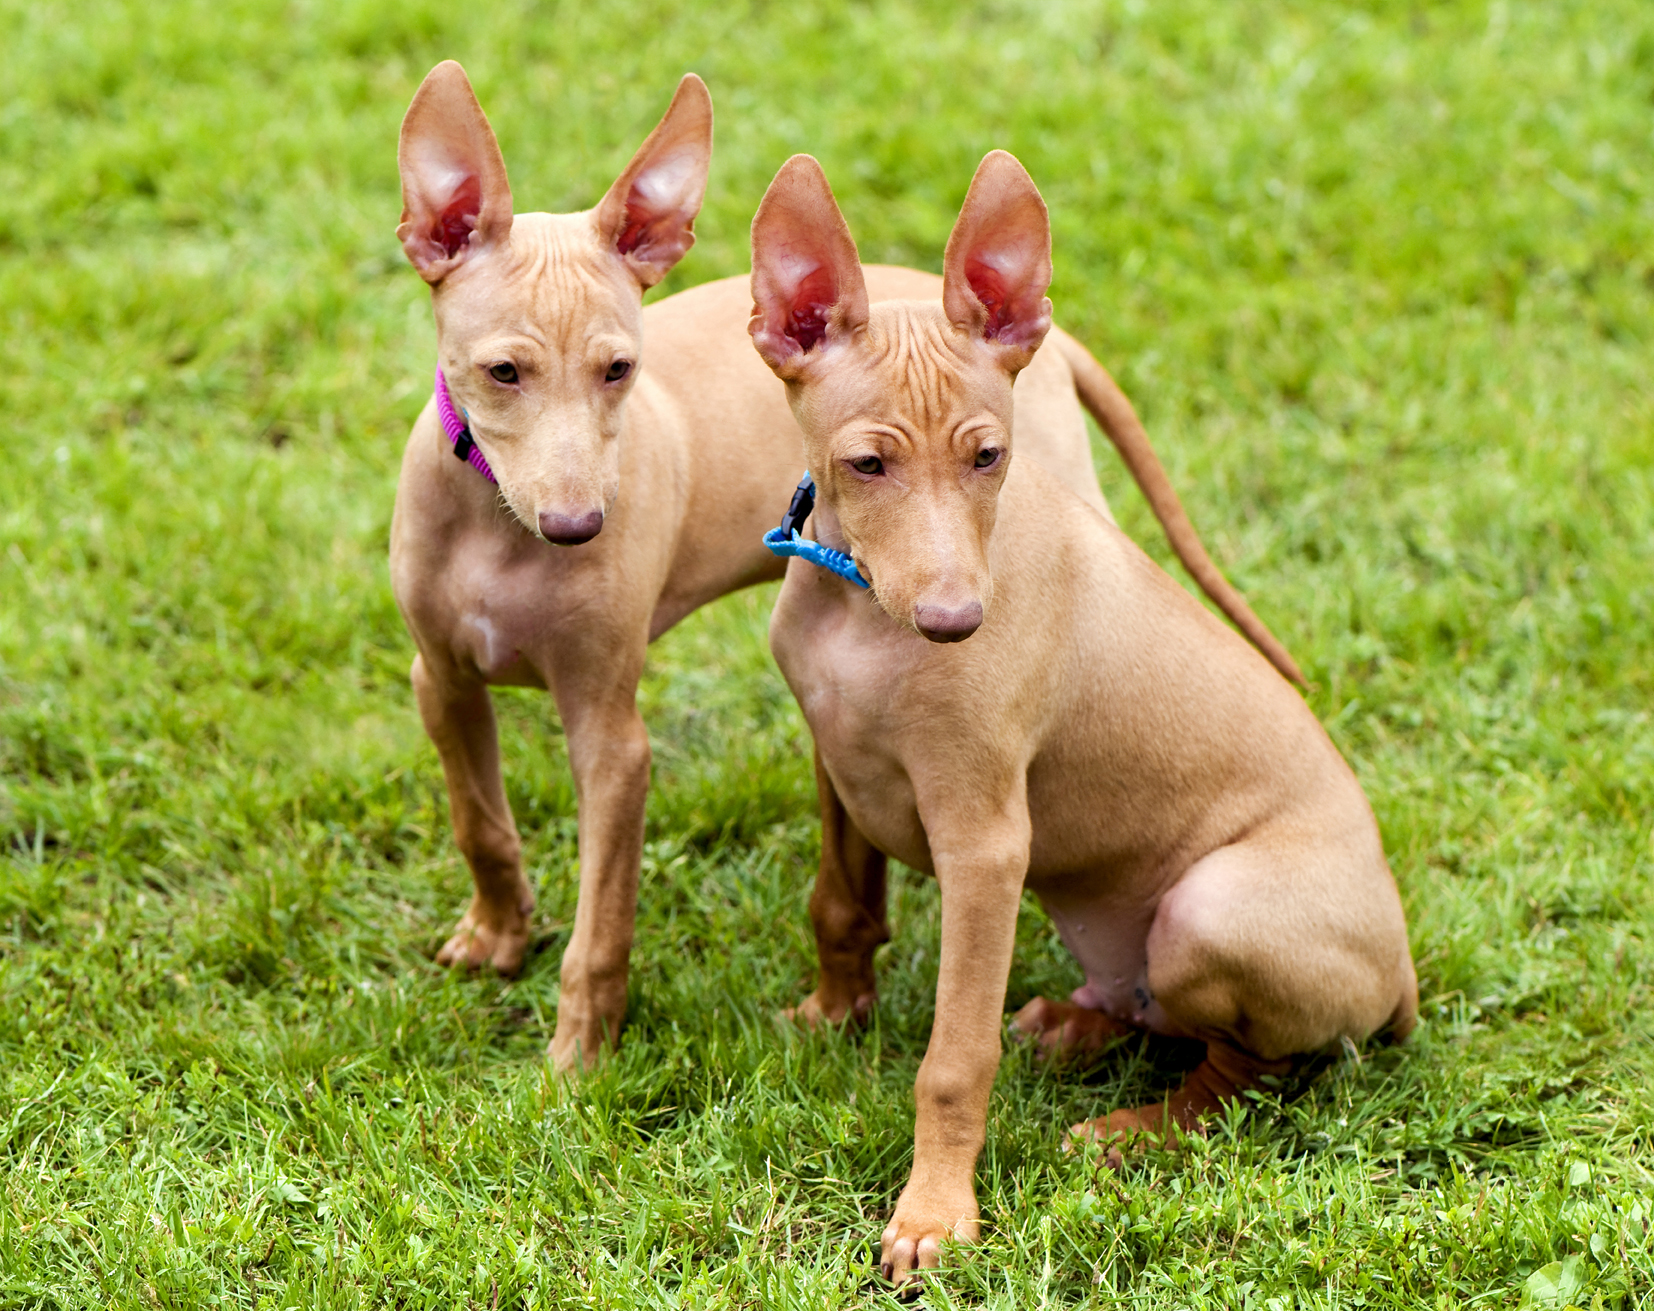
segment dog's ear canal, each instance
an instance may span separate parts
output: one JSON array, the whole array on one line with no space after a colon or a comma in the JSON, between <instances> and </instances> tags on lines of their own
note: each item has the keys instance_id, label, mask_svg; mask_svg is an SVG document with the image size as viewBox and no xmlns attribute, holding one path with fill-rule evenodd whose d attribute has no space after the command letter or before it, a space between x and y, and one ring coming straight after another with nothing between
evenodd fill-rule
<instances>
[{"instance_id":1,"label":"dog's ear canal","mask_svg":"<svg viewBox=\"0 0 1654 1311\"><path fill-rule=\"evenodd\" d=\"M433 286L468 259L508 242L512 221L512 199L504 163L493 132L476 99L462 66L446 60L429 73L413 98L402 125L398 153L404 208L397 234L412 265Z\"/></svg>"},{"instance_id":2,"label":"dog's ear canal","mask_svg":"<svg viewBox=\"0 0 1654 1311\"><path fill-rule=\"evenodd\" d=\"M817 160L801 153L788 160L774 178L759 207L752 228L754 310L748 328L758 352L779 376L792 379L824 347L848 340L868 322L868 300L863 273L853 239Z\"/></svg>"},{"instance_id":3,"label":"dog's ear canal","mask_svg":"<svg viewBox=\"0 0 1654 1311\"><path fill-rule=\"evenodd\" d=\"M712 150L712 102L704 82L693 73L684 75L665 114L595 210L599 232L645 288L657 284L694 244L693 223L704 197Z\"/></svg>"},{"instance_id":4,"label":"dog's ear canal","mask_svg":"<svg viewBox=\"0 0 1654 1311\"><path fill-rule=\"evenodd\" d=\"M973 179L945 251L943 306L952 324L1001 348L1009 368L1020 369L1031 359L1051 326L1051 305L1046 296L1052 274L1050 227L1047 209L1031 178L1013 155L997 149L984 157Z\"/></svg>"}]
</instances>

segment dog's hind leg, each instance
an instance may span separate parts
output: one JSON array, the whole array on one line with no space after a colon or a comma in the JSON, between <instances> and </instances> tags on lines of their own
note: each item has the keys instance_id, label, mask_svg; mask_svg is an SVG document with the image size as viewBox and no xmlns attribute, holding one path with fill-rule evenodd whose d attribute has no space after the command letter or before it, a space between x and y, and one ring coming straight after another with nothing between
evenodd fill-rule
<instances>
[{"instance_id":1,"label":"dog's hind leg","mask_svg":"<svg viewBox=\"0 0 1654 1311\"><path fill-rule=\"evenodd\" d=\"M1198 1119L1291 1068L1292 1058L1319 1052L1342 1039L1360 1040L1411 1015L1410 1000L1416 994L1401 908L1374 833L1353 824L1342 841L1307 840L1300 829L1283 825L1208 854L1194 864L1160 902L1147 939L1147 981L1157 1030L1207 1041L1206 1059L1165 1102L1117 1111L1075 1129L1084 1136L1112 1143L1138 1133L1174 1140L1178 1130L1194 1129Z\"/></svg>"},{"instance_id":2,"label":"dog's hind leg","mask_svg":"<svg viewBox=\"0 0 1654 1311\"><path fill-rule=\"evenodd\" d=\"M886 857L869 843L849 818L816 751L815 768L821 814L821 854L817 880L809 904L816 937L820 970L818 988L786 1016L810 1025L866 1019L875 1001L874 952L890 938L886 917Z\"/></svg>"},{"instance_id":3,"label":"dog's hind leg","mask_svg":"<svg viewBox=\"0 0 1654 1311\"><path fill-rule=\"evenodd\" d=\"M412 663L411 680L426 731L439 752L447 786L454 836L473 874L474 900L437 956L439 965L489 966L504 975L517 974L523 962L534 898L522 872L520 841L504 790L493 707L488 689L478 678L466 679L447 667L439 677L421 655Z\"/></svg>"},{"instance_id":4,"label":"dog's hind leg","mask_svg":"<svg viewBox=\"0 0 1654 1311\"><path fill-rule=\"evenodd\" d=\"M635 702L645 654L646 627L616 627L607 632L591 631L554 653L548 677L562 719L578 803L579 894L573 930L562 960L557 1026L549 1049L554 1065L562 1071L593 1066L603 1046L616 1044L626 1009L629 955L633 939L651 757L648 734Z\"/></svg>"},{"instance_id":5,"label":"dog's hind leg","mask_svg":"<svg viewBox=\"0 0 1654 1311\"><path fill-rule=\"evenodd\" d=\"M1179 1131L1199 1131L1199 1119L1242 1097L1247 1090L1261 1086L1266 1077L1281 1077L1290 1072L1292 1060L1262 1060L1224 1042L1208 1042L1206 1058L1187 1077L1182 1085L1160 1102L1115 1111L1097 1119L1074 1126L1070 1132L1075 1138L1090 1139L1107 1146L1107 1162L1117 1168L1123 1163L1123 1150L1146 1138L1174 1145Z\"/></svg>"}]
</instances>

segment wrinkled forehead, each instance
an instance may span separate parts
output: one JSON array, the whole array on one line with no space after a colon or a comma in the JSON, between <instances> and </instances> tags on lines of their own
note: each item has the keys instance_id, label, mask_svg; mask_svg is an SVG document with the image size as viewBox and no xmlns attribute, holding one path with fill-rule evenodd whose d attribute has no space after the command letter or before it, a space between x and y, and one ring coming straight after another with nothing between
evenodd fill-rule
<instances>
[{"instance_id":1,"label":"wrinkled forehead","mask_svg":"<svg viewBox=\"0 0 1654 1311\"><path fill-rule=\"evenodd\" d=\"M449 331L486 331L506 326L508 320L527 326L553 351L567 353L579 350L595 332L636 332L641 317L636 283L600 239L589 213L515 215L508 246L466 266L438 289L438 311Z\"/></svg>"},{"instance_id":2,"label":"wrinkled forehead","mask_svg":"<svg viewBox=\"0 0 1654 1311\"><path fill-rule=\"evenodd\" d=\"M974 342L948 321L939 302L889 301L872 304L867 328L833 371L816 414L826 426L838 427L856 420L896 428L915 434L949 431L963 419L989 412L1008 424L1011 410L1011 379L976 347Z\"/></svg>"}]
</instances>

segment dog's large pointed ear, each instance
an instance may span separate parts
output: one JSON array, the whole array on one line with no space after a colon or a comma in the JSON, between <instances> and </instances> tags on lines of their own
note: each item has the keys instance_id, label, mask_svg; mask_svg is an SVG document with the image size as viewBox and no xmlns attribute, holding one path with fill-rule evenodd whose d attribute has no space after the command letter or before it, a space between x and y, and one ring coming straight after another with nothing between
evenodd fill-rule
<instances>
[{"instance_id":1,"label":"dog's large pointed ear","mask_svg":"<svg viewBox=\"0 0 1654 1311\"><path fill-rule=\"evenodd\" d=\"M945 312L953 325L998 347L1007 367L1015 371L1027 365L1051 326L1051 304L1046 295L1052 275L1050 227L1046 206L1025 169L1011 154L997 149L984 157L973 179L945 251L943 300Z\"/></svg>"},{"instance_id":2,"label":"dog's large pointed ear","mask_svg":"<svg viewBox=\"0 0 1654 1311\"><path fill-rule=\"evenodd\" d=\"M397 234L410 261L426 281L434 285L465 261L508 242L514 210L504 162L492 130L475 97L464 70L456 61L443 61L429 73L417 91L402 124L398 152L404 209Z\"/></svg>"},{"instance_id":3,"label":"dog's large pointed ear","mask_svg":"<svg viewBox=\"0 0 1654 1311\"><path fill-rule=\"evenodd\" d=\"M752 289L755 307L748 328L759 354L781 378L791 379L829 347L849 340L868 323L868 296L856 247L818 161L800 153L784 163L764 195L752 225Z\"/></svg>"},{"instance_id":4,"label":"dog's large pointed ear","mask_svg":"<svg viewBox=\"0 0 1654 1311\"><path fill-rule=\"evenodd\" d=\"M712 101L704 82L692 72L684 75L665 114L594 211L600 235L626 263L644 288L658 284L694 243L693 223L703 201L712 151Z\"/></svg>"}]
</instances>

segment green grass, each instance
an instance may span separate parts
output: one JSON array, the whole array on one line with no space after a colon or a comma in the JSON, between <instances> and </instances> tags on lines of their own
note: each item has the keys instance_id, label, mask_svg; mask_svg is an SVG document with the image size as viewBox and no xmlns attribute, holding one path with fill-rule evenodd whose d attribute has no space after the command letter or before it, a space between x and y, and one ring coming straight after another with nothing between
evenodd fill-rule
<instances>
[{"instance_id":1,"label":"green grass","mask_svg":"<svg viewBox=\"0 0 1654 1311\"><path fill-rule=\"evenodd\" d=\"M591 204L657 117L685 67L708 77L720 119L700 244L666 289L743 270L749 217L773 169L795 149L819 155L867 257L934 267L977 158L993 145L1018 152L1053 207L1058 318L1117 369L1215 552L1316 680L1311 700L1368 787L1409 910L1425 1015L1411 1045L1336 1058L1179 1155L1152 1155L1117 1178L1059 1150L1063 1126L1164 1087L1188 1052L1129 1043L1084 1077L1006 1059L978 1177L987 1231L925 1294L932 1306L1341 1307L1654 1306L1654 962L1654 725L1654 9L1631 0L1547 4L1061 3L462 6L416 1L0 4L0 405L8 420L0 478L0 1305L23 1307L819 1307L880 1302L875 1241L909 1164L912 1078L928 1035L938 927L933 887L899 874L877 1023L861 1036L798 1037L771 1024L813 969L805 905L816 844L807 737L764 648L765 590L697 614L654 648L644 695L657 760L626 1043L617 1060L570 1090L542 1065L574 894L572 789L548 700L501 694L511 794L540 896L539 945L520 981L450 978L428 962L468 889L404 675L412 653L390 596L383 557L402 437L424 399L433 347L426 293L395 244L395 129L418 78L440 57L463 60L501 137L521 209ZM1078 973L1030 903L1009 1000L1073 986ZM1153 521L1105 454L1104 481L1128 529L1164 559Z\"/></svg>"}]
</instances>

